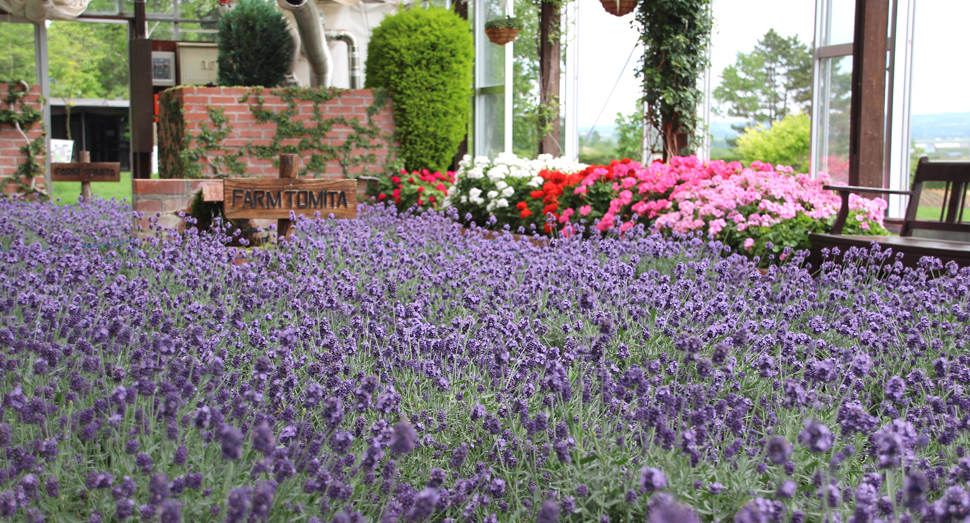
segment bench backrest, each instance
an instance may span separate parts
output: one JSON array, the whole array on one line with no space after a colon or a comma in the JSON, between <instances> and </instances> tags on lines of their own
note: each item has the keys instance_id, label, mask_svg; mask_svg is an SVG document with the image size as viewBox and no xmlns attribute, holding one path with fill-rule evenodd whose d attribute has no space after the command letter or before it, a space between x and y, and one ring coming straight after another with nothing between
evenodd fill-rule
<instances>
[{"instance_id":1,"label":"bench backrest","mask_svg":"<svg viewBox=\"0 0 970 523\"><path fill-rule=\"evenodd\" d=\"M924 156L919 160L912 189L913 193L908 204L906 217L900 236L913 236L914 231L921 230L927 232L920 235L941 239L950 239L964 241L970 240L970 222L964 222L964 208L966 204L966 193L970 183L970 162L931 162ZM918 210L925 183L940 182L945 184L944 195L939 219L918 219ZM970 221L970 211L965 218Z\"/></svg>"}]
</instances>

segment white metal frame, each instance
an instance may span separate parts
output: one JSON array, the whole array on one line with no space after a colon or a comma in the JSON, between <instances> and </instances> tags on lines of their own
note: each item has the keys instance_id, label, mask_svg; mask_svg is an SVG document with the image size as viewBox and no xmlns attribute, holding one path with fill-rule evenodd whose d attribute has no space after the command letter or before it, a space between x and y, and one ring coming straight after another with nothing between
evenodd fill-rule
<instances>
[{"instance_id":1,"label":"white metal frame","mask_svg":"<svg viewBox=\"0 0 970 523\"><path fill-rule=\"evenodd\" d=\"M893 0L890 23L890 35L888 41L888 57L885 160L884 165L889 189L906 190L910 185L909 169L911 152L911 139L910 126L913 66L913 47L916 0ZM818 174L822 157L828 156L828 121L832 59L852 55L853 43L843 43L830 45L832 0L816 0L815 42L821 44L813 50L813 79L811 141L811 176ZM908 203L908 197L892 194L889 198L888 216L895 218L903 217ZM901 27L905 28L904 38L898 38L896 30ZM822 60L830 60L824 67Z\"/></svg>"},{"instance_id":2,"label":"white metal frame","mask_svg":"<svg viewBox=\"0 0 970 523\"><path fill-rule=\"evenodd\" d=\"M511 153L513 149L512 119L513 115L513 74L514 42L504 45L504 77L502 86L482 86L482 79L486 75L482 58L484 57L490 43L484 32L485 17L487 12L485 5L486 0L474 0L472 17L473 21L476 56L474 73L474 114L473 118L474 132L473 154L477 156L488 148L485 140L489 134L485 130L496 123L485 119L484 114L483 94L494 94L496 88L502 87L504 106L503 148L505 152ZM511 0L506 0L505 5L506 13L510 16L514 16Z\"/></svg>"},{"instance_id":3,"label":"white metal frame","mask_svg":"<svg viewBox=\"0 0 970 523\"><path fill-rule=\"evenodd\" d=\"M563 34L567 36L566 41L566 59L564 75L564 100L565 131L564 156L573 160L578 160L579 152L579 136L578 125L579 103L579 65L578 42L579 34L578 1L567 3Z\"/></svg>"}]
</instances>

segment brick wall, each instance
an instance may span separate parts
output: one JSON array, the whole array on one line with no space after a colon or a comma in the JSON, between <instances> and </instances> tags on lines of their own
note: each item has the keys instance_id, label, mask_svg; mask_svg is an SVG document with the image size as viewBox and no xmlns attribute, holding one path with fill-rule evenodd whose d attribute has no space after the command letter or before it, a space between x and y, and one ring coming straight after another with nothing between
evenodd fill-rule
<instances>
[{"instance_id":1,"label":"brick wall","mask_svg":"<svg viewBox=\"0 0 970 523\"><path fill-rule=\"evenodd\" d=\"M14 175L19 167L27 159L20 149L27 144L23 135L12 125L0 123L0 185L8 194L15 192L17 186L7 179ZM28 106L38 110L42 109L39 86L32 86L28 95L12 106L7 103L0 104L0 109L11 109L19 113L21 109L21 102ZM29 129L22 129L30 142L44 135L42 122L38 122ZM0 83L0 102L8 97L9 85L5 83ZM38 187L43 187L44 178L39 176L36 182ZM38 155L38 161L43 162L43 158Z\"/></svg>"},{"instance_id":2,"label":"brick wall","mask_svg":"<svg viewBox=\"0 0 970 523\"><path fill-rule=\"evenodd\" d=\"M187 211L195 194L203 184L213 180L193 180L171 179L164 180L152 179L133 179L132 184L132 202L133 210L140 212L144 215L138 222L142 227L141 235L148 233L148 219L160 214L158 224L171 228L180 228L183 224L183 220L178 216L178 212Z\"/></svg>"},{"instance_id":3,"label":"brick wall","mask_svg":"<svg viewBox=\"0 0 970 523\"><path fill-rule=\"evenodd\" d=\"M234 155L248 146L268 146L276 135L276 123L259 123L252 110L261 98L263 109L280 113L288 108L288 103L271 89L250 90L246 88L204 87L182 87L164 92L160 97L158 138L160 175L165 179L181 171L181 161L178 156L185 132L192 138L191 147L197 147L196 139L204 124L210 129L214 128L209 113L209 107L222 109L232 130L222 143L222 151L213 151L213 155L227 154ZM368 120L367 110L374 102L374 94L370 89L343 91L339 96L319 105L324 118L342 116L366 124ZM351 154L358 156L372 152L377 160L371 164L356 166L349 169L350 175L366 171L383 171L389 152L386 141L394 131L393 113L390 101L371 119L385 137L379 148L354 150ZM262 159L244 154L242 159L247 165L246 174L251 176L276 177L279 169L273 166L273 159ZM327 135L331 145L338 146L354 131L349 126L337 124ZM292 119L313 122L314 104L309 101L296 100L298 114ZM335 160L327 163L321 178L343 178L341 165ZM166 117L166 113L172 105L181 108L184 127L180 129L178 118ZM204 173L211 176L210 161L202 159ZM311 154L320 151L307 150L300 153L306 163ZM299 145L299 139L283 140L282 145Z\"/></svg>"}]
</instances>

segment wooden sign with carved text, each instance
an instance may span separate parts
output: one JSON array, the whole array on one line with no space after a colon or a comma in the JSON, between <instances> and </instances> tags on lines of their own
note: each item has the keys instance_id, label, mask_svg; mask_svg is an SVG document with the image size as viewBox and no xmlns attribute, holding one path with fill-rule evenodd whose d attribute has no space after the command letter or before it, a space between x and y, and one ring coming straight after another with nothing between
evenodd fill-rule
<instances>
[{"instance_id":1,"label":"wooden sign with carved text","mask_svg":"<svg viewBox=\"0 0 970 523\"><path fill-rule=\"evenodd\" d=\"M120 163L114 163L106 162L104 163L55 163L51 164L52 181L57 182L80 182L84 183L97 182L120 182Z\"/></svg>"},{"instance_id":2,"label":"wooden sign with carved text","mask_svg":"<svg viewBox=\"0 0 970 523\"><path fill-rule=\"evenodd\" d=\"M324 180L289 178L269 179L253 178L251 179L225 179L223 185L224 216L230 219L240 218L251 219L289 219L291 209L297 215L301 214L312 218L318 210L322 218L326 218L332 213L336 219L357 219L357 207L356 203L357 187L357 180Z\"/></svg>"}]
</instances>

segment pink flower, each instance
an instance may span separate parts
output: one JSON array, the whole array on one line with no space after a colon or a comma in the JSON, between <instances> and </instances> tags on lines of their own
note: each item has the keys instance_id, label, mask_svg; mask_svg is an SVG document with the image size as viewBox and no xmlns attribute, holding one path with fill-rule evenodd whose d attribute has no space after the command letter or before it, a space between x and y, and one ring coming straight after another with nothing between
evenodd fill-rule
<instances>
[{"instance_id":1,"label":"pink flower","mask_svg":"<svg viewBox=\"0 0 970 523\"><path fill-rule=\"evenodd\" d=\"M584 216L588 215L591 211L592 210L590 205L586 205L581 207L580 206L579 211L580 215Z\"/></svg>"},{"instance_id":2,"label":"pink flower","mask_svg":"<svg viewBox=\"0 0 970 523\"><path fill-rule=\"evenodd\" d=\"M587 186L585 185L578 185L574 190L574 194L583 194L587 192Z\"/></svg>"},{"instance_id":3,"label":"pink flower","mask_svg":"<svg viewBox=\"0 0 970 523\"><path fill-rule=\"evenodd\" d=\"M752 238L747 238L744 242L743 246L745 250L750 250L754 246L755 240Z\"/></svg>"},{"instance_id":4,"label":"pink flower","mask_svg":"<svg viewBox=\"0 0 970 523\"><path fill-rule=\"evenodd\" d=\"M634 226L633 222L625 222L620 226L620 230L621 232L625 232L626 231Z\"/></svg>"},{"instance_id":5,"label":"pink flower","mask_svg":"<svg viewBox=\"0 0 970 523\"><path fill-rule=\"evenodd\" d=\"M559 222L562 223L566 223L568 222L570 217L574 214L574 210L571 208L565 210L559 218Z\"/></svg>"}]
</instances>

